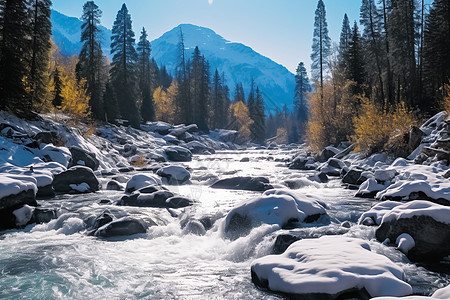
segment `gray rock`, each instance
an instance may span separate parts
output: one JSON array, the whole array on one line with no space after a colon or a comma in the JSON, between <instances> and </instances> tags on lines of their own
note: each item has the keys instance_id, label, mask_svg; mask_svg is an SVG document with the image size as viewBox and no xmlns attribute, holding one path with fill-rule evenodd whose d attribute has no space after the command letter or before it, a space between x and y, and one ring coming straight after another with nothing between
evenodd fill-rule
<instances>
[{"instance_id":1,"label":"gray rock","mask_svg":"<svg viewBox=\"0 0 450 300\"><path fill-rule=\"evenodd\" d=\"M238 190L263 191L265 191L274 188L270 184L269 179L264 177L234 177L230 178L222 179L211 185L211 188L231 189Z\"/></svg>"},{"instance_id":2,"label":"gray rock","mask_svg":"<svg viewBox=\"0 0 450 300\"><path fill-rule=\"evenodd\" d=\"M107 183L106 190L111 190L120 191L124 190L124 187L118 182L114 180L112 180Z\"/></svg>"},{"instance_id":3,"label":"gray rock","mask_svg":"<svg viewBox=\"0 0 450 300\"><path fill-rule=\"evenodd\" d=\"M186 234L190 234L199 235L201 236L206 234L206 232L205 228L201 222L197 220L189 220L185 225L183 229L183 233Z\"/></svg>"},{"instance_id":4,"label":"gray rock","mask_svg":"<svg viewBox=\"0 0 450 300\"><path fill-rule=\"evenodd\" d=\"M91 192L98 191L100 186L99 182L92 169L82 166L76 166L68 169L68 170L56 175L55 176L52 184L55 191L61 193L81 193L69 186L72 184L78 185L84 183L86 183L90 188L85 192Z\"/></svg>"},{"instance_id":5,"label":"gray rock","mask_svg":"<svg viewBox=\"0 0 450 300\"><path fill-rule=\"evenodd\" d=\"M192 155L191 151L185 148L177 146L171 146L164 149L165 153L168 159L172 161L182 162L191 161L192 159Z\"/></svg>"},{"instance_id":6,"label":"gray rock","mask_svg":"<svg viewBox=\"0 0 450 300\"><path fill-rule=\"evenodd\" d=\"M57 210L55 209L45 209L37 207L36 207L33 212L32 222L35 223L39 224L42 223L47 223L54 219L57 219Z\"/></svg>"},{"instance_id":7,"label":"gray rock","mask_svg":"<svg viewBox=\"0 0 450 300\"><path fill-rule=\"evenodd\" d=\"M359 181L360 178L363 171L364 170L361 170L353 168L348 171L342 179L342 182L347 184L358 185L360 184Z\"/></svg>"},{"instance_id":8,"label":"gray rock","mask_svg":"<svg viewBox=\"0 0 450 300\"><path fill-rule=\"evenodd\" d=\"M174 194L168 191L158 191L148 194L142 194L136 193L129 196L127 195L123 196L117 205L126 206L147 207L164 208L168 208L166 207L173 208L167 204L166 200L174 196Z\"/></svg>"},{"instance_id":9,"label":"gray rock","mask_svg":"<svg viewBox=\"0 0 450 300\"><path fill-rule=\"evenodd\" d=\"M141 219L138 219L129 217L125 217L106 224L95 231L94 235L98 237L103 237L107 238L108 237L123 236L137 234L142 233L146 233L149 226L146 222Z\"/></svg>"},{"instance_id":10,"label":"gray rock","mask_svg":"<svg viewBox=\"0 0 450 300\"><path fill-rule=\"evenodd\" d=\"M96 170L97 170L100 164L99 160L96 157L94 153L90 153L78 147L74 146L69 146L69 152L70 150L72 156L72 160L68 167L70 167L78 165L80 165L88 167L95 171Z\"/></svg>"},{"instance_id":11,"label":"gray rock","mask_svg":"<svg viewBox=\"0 0 450 300\"><path fill-rule=\"evenodd\" d=\"M382 242L388 238L391 241L395 241L400 234L405 233L409 234L415 240L415 245L407 254L408 258L413 261L438 261L447 256L450 255L450 224L446 224L436 221L431 216L413 216L410 218L403 218L387 222L383 222L376 231L376 238Z\"/></svg>"},{"instance_id":12,"label":"gray rock","mask_svg":"<svg viewBox=\"0 0 450 300\"><path fill-rule=\"evenodd\" d=\"M409 131L408 148L408 152L410 153L416 149L421 143L422 137L426 135L425 134L422 130L415 126L412 126L410 132Z\"/></svg>"}]
</instances>

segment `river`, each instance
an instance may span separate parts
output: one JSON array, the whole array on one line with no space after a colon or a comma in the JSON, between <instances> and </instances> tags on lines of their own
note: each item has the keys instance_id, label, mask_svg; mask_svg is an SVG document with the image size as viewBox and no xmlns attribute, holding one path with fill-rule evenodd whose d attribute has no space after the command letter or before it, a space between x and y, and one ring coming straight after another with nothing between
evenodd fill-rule
<instances>
[{"instance_id":1,"label":"river","mask_svg":"<svg viewBox=\"0 0 450 300\"><path fill-rule=\"evenodd\" d=\"M73 195L61 195L49 200L39 200L41 206L60 209L60 218L47 224L29 225L23 230L0 231L0 298L5 299L264 299L278 299L283 297L256 288L251 281L250 266L254 259L271 253L276 236L283 231L274 225L264 225L254 229L246 236L233 241L224 238L220 224L224 215L237 203L260 193L255 192L212 189L208 187L211 182L192 180L192 184L180 186L169 186L171 190L195 200L195 205L183 211L183 217L175 218L165 209L129 207L98 204L101 199L118 200L124 193L104 190L93 194ZM348 235L370 240L371 250L385 255L405 269L406 280L413 286L415 293L427 294L450 283L450 276L429 271L408 262L405 256L393 248L374 241L374 228L356 225L359 216L373 205L374 200L353 198L354 191L343 189L338 178L322 185L305 179L300 192L317 196L326 203L330 221L323 224L311 224L301 229L305 235L344 232ZM194 179L235 175L267 176L273 184L282 184L286 179L309 176L311 172L288 169L281 160L290 157L296 150L285 148L281 150L220 151L213 155L195 156L193 161L186 164L191 168ZM150 227L147 233L133 236L113 239L101 239L86 235L88 223L107 209L117 217L128 215L154 220L159 226ZM213 228L203 236L188 234L181 229L180 218L199 218L203 216L214 216L219 219ZM352 222L352 227L348 230L339 225L346 220ZM242 157L248 157L250 162L240 162ZM132 173L122 174L129 177Z\"/></svg>"}]
</instances>

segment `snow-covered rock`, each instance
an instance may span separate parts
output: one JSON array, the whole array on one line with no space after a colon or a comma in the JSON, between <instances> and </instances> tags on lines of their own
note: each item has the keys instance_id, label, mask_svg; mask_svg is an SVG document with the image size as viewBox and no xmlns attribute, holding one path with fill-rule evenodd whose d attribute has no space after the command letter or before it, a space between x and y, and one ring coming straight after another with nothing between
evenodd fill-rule
<instances>
[{"instance_id":1,"label":"snow-covered rock","mask_svg":"<svg viewBox=\"0 0 450 300\"><path fill-rule=\"evenodd\" d=\"M161 208L180 208L189 206L193 205L193 201L187 198L183 197L175 196L172 192L165 190L161 190L150 193L135 193L131 195L124 195L118 203L118 205L124 206L149 207Z\"/></svg>"},{"instance_id":2,"label":"snow-covered rock","mask_svg":"<svg viewBox=\"0 0 450 300\"><path fill-rule=\"evenodd\" d=\"M91 153L76 146L75 146L68 147L72 157L72 159L70 164L70 168L72 166L79 165L86 166L90 168L95 171L96 170L97 170L100 164L99 160L96 158L95 154Z\"/></svg>"},{"instance_id":3,"label":"snow-covered rock","mask_svg":"<svg viewBox=\"0 0 450 300\"><path fill-rule=\"evenodd\" d=\"M378 203L375 205L368 211L362 214L358 221L359 224L363 224L361 223L367 218L371 218L374 222L376 225L380 225L382 220L384 216L394 208L403 204L402 202L388 201L385 201Z\"/></svg>"},{"instance_id":4,"label":"snow-covered rock","mask_svg":"<svg viewBox=\"0 0 450 300\"><path fill-rule=\"evenodd\" d=\"M402 296L412 294L412 287L403 280L403 270L385 257L370 251L370 246L363 240L338 236L325 236L317 239L306 239L293 243L282 255L271 255L254 260L251 267L252 280L257 286L286 294L290 297L313 299L321 297L325 299L336 299L348 292L353 298L365 298L380 296Z\"/></svg>"},{"instance_id":5,"label":"snow-covered rock","mask_svg":"<svg viewBox=\"0 0 450 300\"><path fill-rule=\"evenodd\" d=\"M161 179L155 176L154 175L141 173L142 174L137 174L135 175L127 182L125 190L126 192L130 193L134 191L148 186L155 185L161 185L162 183Z\"/></svg>"},{"instance_id":6,"label":"snow-covered rock","mask_svg":"<svg viewBox=\"0 0 450 300\"><path fill-rule=\"evenodd\" d=\"M450 245L448 242L450 239L450 207L441 205L426 201L421 201L417 200L402 204L393 206L393 208L383 216L380 227L376 230L376 238L380 241L384 241L388 239L392 242L396 241L399 236L406 233L411 236L416 245L410 249L407 254L410 259L416 261L438 261L443 257L450 255Z\"/></svg>"},{"instance_id":7,"label":"snow-covered rock","mask_svg":"<svg viewBox=\"0 0 450 300\"><path fill-rule=\"evenodd\" d=\"M64 166L64 167L68 167L72 157L71 153L68 148L64 147L56 147L51 144L46 144L41 150L43 157L47 159L47 161L50 161L57 162Z\"/></svg>"},{"instance_id":8,"label":"snow-covered rock","mask_svg":"<svg viewBox=\"0 0 450 300\"><path fill-rule=\"evenodd\" d=\"M224 232L228 237L235 238L246 234L251 228L256 227L262 224L277 224L280 228L302 222L311 222L316 220L322 215L327 214L324 206L317 200L293 191L278 189L272 189L265 192L260 196L246 200L236 205L227 215L224 222Z\"/></svg>"},{"instance_id":9,"label":"snow-covered rock","mask_svg":"<svg viewBox=\"0 0 450 300\"><path fill-rule=\"evenodd\" d=\"M408 234L407 233L403 233L397 237L395 244L396 244L398 249L403 252L403 253L408 254L408 251L415 247L415 242L413 238Z\"/></svg>"},{"instance_id":10,"label":"snow-covered rock","mask_svg":"<svg viewBox=\"0 0 450 300\"><path fill-rule=\"evenodd\" d=\"M21 226L25 226L31 219L32 218L35 207L32 207L28 205L24 205L24 206L20 208L13 211L13 215L15 216L16 222L16 226L21 227Z\"/></svg>"},{"instance_id":11,"label":"snow-covered rock","mask_svg":"<svg viewBox=\"0 0 450 300\"><path fill-rule=\"evenodd\" d=\"M24 192L30 191L33 199L37 192L37 182L35 178L30 176L21 175L5 174L0 174L0 209L17 205L13 202L9 203L6 199L8 196L17 195Z\"/></svg>"},{"instance_id":12,"label":"snow-covered rock","mask_svg":"<svg viewBox=\"0 0 450 300\"><path fill-rule=\"evenodd\" d=\"M178 184L182 184L189 180L191 176L190 172L183 167L181 166L177 166L174 165L170 166L166 166L159 169L156 173L159 176L166 178L169 184L177 185Z\"/></svg>"},{"instance_id":13,"label":"snow-covered rock","mask_svg":"<svg viewBox=\"0 0 450 300\"><path fill-rule=\"evenodd\" d=\"M100 184L94 172L90 168L82 166L74 166L63 172L59 174L55 175L52 185L56 192L65 193L85 193L98 191L100 187Z\"/></svg>"},{"instance_id":14,"label":"snow-covered rock","mask_svg":"<svg viewBox=\"0 0 450 300\"><path fill-rule=\"evenodd\" d=\"M379 183L373 178L369 178L361 184L356 194L355 193L355 197L368 198L374 198L377 194L379 192L384 190L388 185Z\"/></svg>"},{"instance_id":15,"label":"snow-covered rock","mask_svg":"<svg viewBox=\"0 0 450 300\"><path fill-rule=\"evenodd\" d=\"M436 290L431 297L423 296L416 296L396 297L379 297L373 298L370 300L434 300L439 299L446 300L450 299L450 284L449 286Z\"/></svg>"}]
</instances>

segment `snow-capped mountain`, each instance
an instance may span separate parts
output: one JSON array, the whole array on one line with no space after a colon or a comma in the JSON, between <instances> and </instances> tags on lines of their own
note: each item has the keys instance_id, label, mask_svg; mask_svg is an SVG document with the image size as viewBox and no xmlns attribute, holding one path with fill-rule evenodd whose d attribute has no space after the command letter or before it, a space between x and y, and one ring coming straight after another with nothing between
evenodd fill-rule
<instances>
[{"instance_id":1,"label":"snow-capped mountain","mask_svg":"<svg viewBox=\"0 0 450 300\"><path fill-rule=\"evenodd\" d=\"M81 47L80 39L81 35L81 29L82 21L75 17L70 17L60 13L57 11L53 10L51 11L52 31L52 38L55 43L61 50L62 54L69 56L76 54L77 55L80 53ZM111 31L103 26L100 26L100 32L102 43L103 52L109 56L110 50L110 45Z\"/></svg>"},{"instance_id":2,"label":"snow-capped mountain","mask_svg":"<svg viewBox=\"0 0 450 300\"><path fill-rule=\"evenodd\" d=\"M277 108L281 110L284 104L287 104L288 108L292 108L295 83L293 74L283 66L256 52L249 47L242 44L228 41L210 29L189 24L182 24L165 33L159 38L152 41L152 55L159 65L165 65L170 73L174 74L177 61L177 46L179 39L180 28L183 32L187 58L190 57L195 47L198 46L201 52L209 61L211 68L211 75L213 75L216 68L225 74L226 82L233 94L236 83L242 82L247 96L250 89L250 84L252 77L263 93L267 112L274 112ZM82 22L78 18L66 16L52 9L53 41L60 47L63 54L68 55L79 54L81 48L80 37L80 27ZM109 46L110 42L111 31L102 26L101 31L104 53L109 54L110 50Z\"/></svg>"},{"instance_id":3,"label":"snow-capped mountain","mask_svg":"<svg viewBox=\"0 0 450 300\"><path fill-rule=\"evenodd\" d=\"M211 73L213 76L216 67L220 73L224 72L227 84L233 94L235 84L242 81L246 95L249 92L251 79L254 78L256 84L259 86L263 93L266 106L266 111L274 111L277 107L281 110L284 104L292 107L295 83L294 79L294 75L283 66L256 52L249 47L239 43L230 42L225 39L210 29L188 24L182 24L166 33L156 40L152 41L152 55L160 65L165 65L170 72L174 71L177 61L177 46L179 39L180 28L183 32L185 47L189 58L196 46L198 46L201 52L207 59L211 66Z\"/></svg>"}]
</instances>

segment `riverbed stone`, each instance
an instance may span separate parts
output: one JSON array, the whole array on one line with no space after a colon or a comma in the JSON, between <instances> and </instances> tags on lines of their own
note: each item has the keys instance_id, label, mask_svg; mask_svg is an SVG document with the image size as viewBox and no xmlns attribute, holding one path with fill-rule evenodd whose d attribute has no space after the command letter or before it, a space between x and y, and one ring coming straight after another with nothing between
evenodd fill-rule
<instances>
[{"instance_id":1,"label":"riverbed stone","mask_svg":"<svg viewBox=\"0 0 450 300\"><path fill-rule=\"evenodd\" d=\"M164 149L164 151L168 159L172 161L180 162L184 162L191 161L192 159L192 154L190 150L189 149L178 146L169 146Z\"/></svg>"},{"instance_id":2,"label":"riverbed stone","mask_svg":"<svg viewBox=\"0 0 450 300\"><path fill-rule=\"evenodd\" d=\"M86 193L98 191L100 187L100 184L92 169L84 166L75 166L68 169L68 170L56 175L55 176L52 184L55 191L61 193ZM83 184L87 184L86 190L84 191L81 189L74 188L74 185L81 185Z\"/></svg>"},{"instance_id":3,"label":"riverbed stone","mask_svg":"<svg viewBox=\"0 0 450 300\"><path fill-rule=\"evenodd\" d=\"M130 217L124 217L117 220L108 223L96 230L94 234L95 236L100 237L106 238L111 237L132 235L142 233L146 233L149 226L144 220Z\"/></svg>"},{"instance_id":4,"label":"riverbed stone","mask_svg":"<svg viewBox=\"0 0 450 300\"><path fill-rule=\"evenodd\" d=\"M274 188L270 183L269 179L265 177L252 177L246 176L248 177L233 177L219 180L212 185L211 184L211 188L231 189L238 190L263 191L265 191Z\"/></svg>"},{"instance_id":5,"label":"riverbed stone","mask_svg":"<svg viewBox=\"0 0 450 300\"><path fill-rule=\"evenodd\" d=\"M96 170L97 170L100 164L99 160L96 157L94 153L91 153L76 146L71 146L70 145L69 150L71 152L72 158L71 162L69 165L69 167L80 165L88 167L95 171Z\"/></svg>"}]
</instances>

